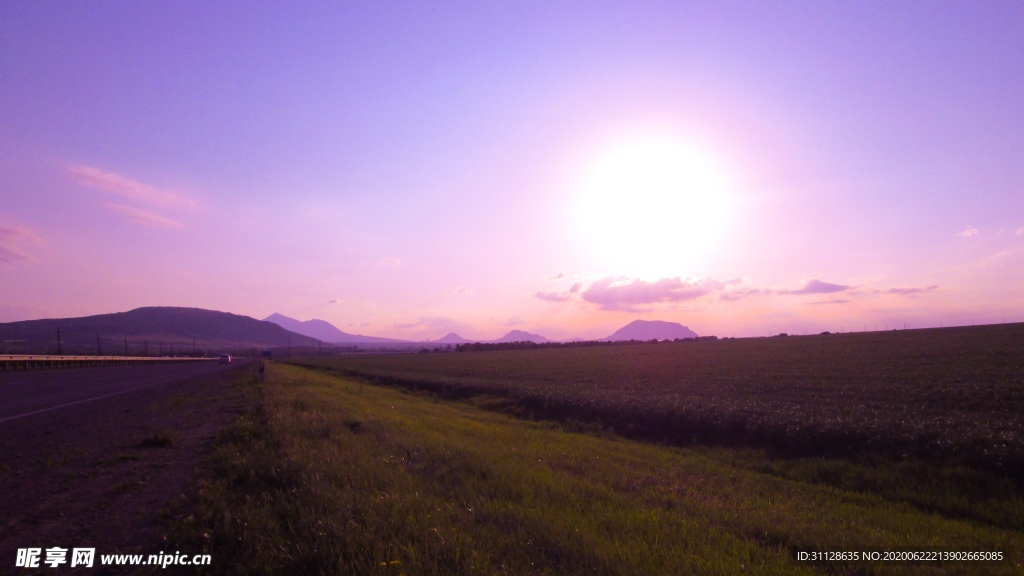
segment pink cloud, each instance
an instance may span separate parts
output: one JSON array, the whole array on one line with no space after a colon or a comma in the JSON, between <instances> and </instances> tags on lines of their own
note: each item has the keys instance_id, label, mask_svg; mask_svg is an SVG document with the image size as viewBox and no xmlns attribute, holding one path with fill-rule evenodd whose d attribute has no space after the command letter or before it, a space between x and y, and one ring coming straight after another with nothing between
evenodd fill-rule
<instances>
[{"instance_id":1,"label":"pink cloud","mask_svg":"<svg viewBox=\"0 0 1024 576\"><path fill-rule=\"evenodd\" d=\"M821 281L816 279L813 279L808 281L803 288L796 290L787 290L779 291L778 294L789 295L824 294L839 292L849 290L850 286L835 284Z\"/></svg>"},{"instance_id":2,"label":"pink cloud","mask_svg":"<svg viewBox=\"0 0 1024 576\"><path fill-rule=\"evenodd\" d=\"M975 236L979 234L979 230L973 227L969 227L956 234L961 237L968 238Z\"/></svg>"},{"instance_id":3,"label":"pink cloud","mask_svg":"<svg viewBox=\"0 0 1024 576\"><path fill-rule=\"evenodd\" d=\"M144 209L113 203L105 203L105 206L111 210L125 217L131 222L142 225L174 229L181 228L183 225L175 220L156 214Z\"/></svg>"},{"instance_id":4,"label":"pink cloud","mask_svg":"<svg viewBox=\"0 0 1024 576\"><path fill-rule=\"evenodd\" d=\"M893 288L886 291L887 294L908 295L928 292L936 290L938 287L937 285L933 285L925 288Z\"/></svg>"},{"instance_id":5,"label":"pink cloud","mask_svg":"<svg viewBox=\"0 0 1024 576\"><path fill-rule=\"evenodd\" d=\"M194 209L198 207L195 201L181 196L179 193L145 184L116 173L103 171L89 166L76 165L68 168L68 172L80 185L105 192L118 195L126 199L154 206Z\"/></svg>"},{"instance_id":6,"label":"pink cloud","mask_svg":"<svg viewBox=\"0 0 1024 576\"><path fill-rule=\"evenodd\" d=\"M665 278L654 281L647 281L636 279L606 277L591 284L582 294L583 299L607 310L635 310L637 305L687 301L699 298L724 286L721 282L709 279L703 280L683 280L679 278Z\"/></svg>"},{"instance_id":7,"label":"pink cloud","mask_svg":"<svg viewBox=\"0 0 1024 576\"><path fill-rule=\"evenodd\" d=\"M0 227L0 262L5 263L28 262L34 261L34 258L26 254L22 250L22 245L35 242L35 236L29 232L20 228L6 227Z\"/></svg>"}]
</instances>

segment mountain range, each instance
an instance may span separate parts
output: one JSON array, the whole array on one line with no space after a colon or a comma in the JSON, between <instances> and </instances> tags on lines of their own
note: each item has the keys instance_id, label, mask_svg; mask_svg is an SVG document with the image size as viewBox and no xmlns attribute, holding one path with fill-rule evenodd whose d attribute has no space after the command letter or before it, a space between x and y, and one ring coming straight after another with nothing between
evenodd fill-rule
<instances>
[{"instance_id":1,"label":"mountain range","mask_svg":"<svg viewBox=\"0 0 1024 576\"><path fill-rule=\"evenodd\" d=\"M315 338L324 342L335 343L412 343L408 341L349 334L341 331L326 321L320 320L301 321L276 313L263 320L277 323L288 330ZM599 341L666 340L696 338L697 334L685 326L673 322L636 320ZM484 341L467 339L453 332L428 343L437 344L495 343L526 342L544 343L553 341L544 336L520 330L512 330L498 339Z\"/></svg>"},{"instance_id":2,"label":"mountain range","mask_svg":"<svg viewBox=\"0 0 1024 576\"><path fill-rule=\"evenodd\" d=\"M144 307L125 312L71 318L32 320L0 324L0 354L41 353L92 354L175 354L202 351L313 347L323 344L361 344L380 347L405 347L427 344L415 342L345 333L324 320L299 321L276 313L261 321L247 316L196 308L168 307ZM685 326L671 322L637 320L601 340L608 341L690 338L698 336ZM552 342L543 336L520 330L512 330L500 338L488 341L470 340L452 333L428 344L501 343L530 341L538 343Z\"/></svg>"}]
</instances>

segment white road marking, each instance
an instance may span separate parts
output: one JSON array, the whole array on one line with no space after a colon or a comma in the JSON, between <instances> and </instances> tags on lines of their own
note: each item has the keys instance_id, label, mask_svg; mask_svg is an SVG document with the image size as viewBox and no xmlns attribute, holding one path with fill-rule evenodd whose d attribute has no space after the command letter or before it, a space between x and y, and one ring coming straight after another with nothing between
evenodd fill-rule
<instances>
[{"instance_id":1,"label":"white road marking","mask_svg":"<svg viewBox=\"0 0 1024 576\"><path fill-rule=\"evenodd\" d=\"M174 377L154 383L138 386L124 390L81 400L76 401L12 416L0 418L0 423L55 410L110 397L145 388L161 385L177 380L184 379L181 377Z\"/></svg>"}]
</instances>

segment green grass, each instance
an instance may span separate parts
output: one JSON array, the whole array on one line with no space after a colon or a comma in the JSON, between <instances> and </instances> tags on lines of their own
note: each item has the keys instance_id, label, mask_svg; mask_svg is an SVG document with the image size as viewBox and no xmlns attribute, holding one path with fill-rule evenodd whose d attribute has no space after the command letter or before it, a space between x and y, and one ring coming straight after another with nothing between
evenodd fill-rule
<instances>
[{"instance_id":1,"label":"green grass","mask_svg":"<svg viewBox=\"0 0 1024 576\"><path fill-rule=\"evenodd\" d=\"M300 361L384 383L437 392L452 397L486 395L506 398L519 413L549 419L584 421L631 437L669 443L768 448L778 455L847 458L855 454L938 461L954 466L983 470L1013 478L1024 478L1024 336L1024 323L994 326L820 336L609 346L589 348L315 358Z\"/></svg>"},{"instance_id":2,"label":"green grass","mask_svg":"<svg viewBox=\"0 0 1024 576\"><path fill-rule=\"evenodd\" d=\"M807 479L810 460L778 460L761 451L665 446L566 430L564 426L515 418L467 403L446 402L400 389L372 386L304 368L271 364L265 383L251 385L252 409L222 433L207 460L191 502L192 514L179 523L170 536L176 549L213 554L213 573L249 574L891 574L894 567L868 564L816 566L798 564L791 557L795 548L852 546L985 548L1020 552L1024 539L1020 531L932 512L914 504ZM906 574L1020 573L1020 557L1011 564L973 568L965 564L910 567ZM822 460L819 474L827 476L829 463Z\"/></svg>"}]
</instances>

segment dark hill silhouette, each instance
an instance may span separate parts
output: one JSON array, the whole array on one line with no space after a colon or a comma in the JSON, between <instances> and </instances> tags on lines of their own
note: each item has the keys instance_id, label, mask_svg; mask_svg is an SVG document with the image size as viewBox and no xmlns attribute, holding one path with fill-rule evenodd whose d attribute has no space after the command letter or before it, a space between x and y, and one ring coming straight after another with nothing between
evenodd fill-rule
<instances>
[{"instance_id":1,"label":"dark hill silhouette","mask_svg":"<svg viewBox=\"0 0 1024 576\"><path fill-rule=\"evenodd\" d=\"M669 340L691 338L696 338L698 335L687 327L674 322L635 320L601 341L622 341L637 340L646 341L654 339L659 340Z\"/></svg>"},{"instance_id":2,"label":"dark hill silhouette","mask_svg":"<svg viewBox=\"0 0 1024 576\"><path fill-rule=\"evenodd\" d=\"M433 342L439 343L454 344L461 344L474 342L472 340L468 340L453 332Z\"/></svg>"},{"instance_id":3,"label":"dark hill silhouette","mask_svg":"<svg viewBox=\"0 0 1024 576\"><path fill-rule=\"evenodd\" d=\"M537 343L551 342L552 341L540 335L527 332L520 330L512 330L505 335L498 339L489 341L495 343L522 342L530 341Z\"/></svg>"},{"instance_id":4,"label":"dark hill silhouette","mask_svg":"<svg viewBox=\"0 0 1024 576\"><path fill-rule=\"evenodd\" d=\"M278 313L274 313L263 320L274 323L290 331L329 343L389 343L405 342L400 340L346 333L340 330L328 322L316 319L303 321L288 317Z\"/></svg>"},{"instance_id":5,"label":"dark hill silhouette","mask_svg":"<svg viewBox=\"0 0 1024 576\"><path fill-rule=\"evenodd\" d=\"M34 320L0 324L0 350L6 353L55 353L57 349L57 329L60 328L62 350L65 354L84 353L93 354L97 352L97 335L100 340L100 351L105 354L122 354L127 340L129 354L155 353L192 353L193 347L207 351L278 347L289 346L298 347L318 345L315 339L288 331L276 324L257 320L247 316L196 308L172 307L143 307L126 312L71 318Z\"/></svg>"}]
</instances>

